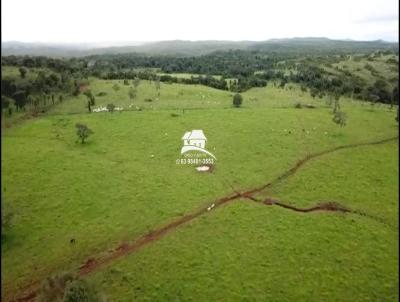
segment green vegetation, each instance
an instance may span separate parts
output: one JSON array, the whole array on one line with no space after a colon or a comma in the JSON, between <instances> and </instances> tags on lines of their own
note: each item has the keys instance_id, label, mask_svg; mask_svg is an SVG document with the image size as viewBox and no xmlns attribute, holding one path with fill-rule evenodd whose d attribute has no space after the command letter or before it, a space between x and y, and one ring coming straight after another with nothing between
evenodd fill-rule
<instances>
[{"instance_id":1,"label":"green vegetation","mask_svg":"<svg viewBox=\"0 0 400 302\"><path fill-rule=\"evenodd\" d=\"M399 56L381 50L382 54L330 54L322 58L286 54L285 63L272 55L257 59L271 67L256 71L251 63L260 52L242 52L216 53L203 57L151 57L156 62L165 62L171 69L121 71L134 62L121 60L119 69L103 67L116 58L112 56L99 57L99 68L87 69L86 58L62 59L9 57L4 61L14 66L3 66L2 115L2 219L2 251L2 300L12 300L39 283L38 299L68 301L102 301L103 297L93 288L101 289L108 301L169 301L174 300L225 301L392 301L398 299L398 149L397 140L342 149L313 158L309 155L342 146L376 141L398 136L398 91L390 79L395 73L385 76L374 63L390 64ZM193 166L176 164L182 145L182 134L193 129L202 129L207 137L206 149L218 157L210 173L198 172ZM209 63L222 56L227 60L242 58L249 64L234 72L217 65L219 72L196 70L197 77L183 77L175 81L172 72L185 72L193 74L193 70L172 70L175 62ZM278 177L304 158L311 158L293 174L256 193L253 201L245 196L215 208L209 207L219 198L265 185ZM146 234L195 212L201 208L210 208L196 218L165 233L146 237L154 240L129 253L123 254L124 248ZM356 212L345 213L322 211L303 213L261 202L268 197L296 207L311 207L320 202L336 202ZM121 251L121 257L110 261L82 278L61 272L77 272L78 268L112 252ZM369 62L367 77L358 83L361 90L342 88L362 77L364 62ZM350 60L362 64L346 75L336 65L350 66ZM376 100L373 111L361 96L370 91ZM132 54L142 63L148 60ZM226 87L214 88L223 82ZM221 74L220 78L206 75Z\"/></svg>"},{"instance_id":2,"label":"green vegetation","mask_svg":"<svg viewBox=\"0 0 400 302\"><path fill-rule=\"evenodd\" d=\"M56 301L69 302L97 302L104 301L103 299L93 286L89 285L88 282L71 273L61 273L48 278L43 281L39 290L37 300L40 302Z\"/></svg>"},{"instance_id":3,"label":"green vegetation","mask_svg":"<svg viewBox=\"0 0 400 302\"><path fill-rule=\"evenodd\" d=\"M241 95L237 93L237 95L236 93L233 97L233 105L238 108L239 107L242 105L243 99Z\"/></svg>"},{"instance_id":4,"label":"green vegetation","mask_svg":"<svg viewBox=\"0 0 400 302\"><path fill-rule=\"evenodd\" d=\"M77 133L76 133L78 137L81 141L82 145L84 143L85 139L87 139L92 133L93 135L93 131L87 127L87 125L79 123L78 123L75 125L77 129ZM111 109L110 111L112 111Z\"/></svg>"}]
</instances>

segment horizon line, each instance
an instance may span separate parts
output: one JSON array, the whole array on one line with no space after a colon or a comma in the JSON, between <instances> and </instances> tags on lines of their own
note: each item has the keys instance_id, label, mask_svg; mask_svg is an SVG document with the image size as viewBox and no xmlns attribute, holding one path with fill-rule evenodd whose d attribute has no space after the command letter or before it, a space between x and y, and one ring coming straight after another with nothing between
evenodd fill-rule
<instances>
[{"instance_id":1,"label":"horizon line","mask_svg":"<svg viewBox=\"0 0 400 302\"><path fill-rule=\"evenodd\" d=\"M239 40L221 39L176 39L154 40L146 40L142 41L136 40L127 40L89 41L56 41L34 40L18 40L16 39L2 40L1 43L15 43L38 44L69 45L99 44L121 44L117 46L140 46L138 45L132 45L128 43L139 43L143 44L165 42L232 42L266 42L275 40L298 39L325 39L337 41L365 42L374 42L379 41L387 43L399 43L399 40L386 40L381 38L375 39L363 39L341 38L332 38L321 36L296 36L294 37L282 37L278 38L258 39L243 39Z\"/></svg>"}]
</instances>

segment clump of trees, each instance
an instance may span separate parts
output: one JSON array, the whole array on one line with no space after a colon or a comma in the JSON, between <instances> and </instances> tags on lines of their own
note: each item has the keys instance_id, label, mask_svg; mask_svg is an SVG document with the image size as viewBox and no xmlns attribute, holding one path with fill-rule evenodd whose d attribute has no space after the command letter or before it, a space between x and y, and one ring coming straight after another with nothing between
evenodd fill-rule
<instances>
[{"instance_id":1,"label":"clump of trees","mask_svg":"<svg viewBox=\"0 0 400 302\"><path fill-rule=\"evenodd\" d=\"M40 111L44 112L49 107L56 104L56 101L62 102L62 95L79 95L81 86L86 82L82 78L82 74L76 70L74 74L64 71L51 71L45 70L35 71L29 71L29 68L22 64L19 68L20 77L10 75L2 76L1 83L2 88L1 90L2 100L6 100L4 97L8 98L8 105L2 103L2 108L10 112L14 109L18 111L30 109L35 113ZM30 77L25 76L30 72ZM24 59L23 62L30 62ZM43 60L49 60L48 57Z\"/></svg>"},{"instance_id":2,"label":"clump of trees","mask_svg":"<svg viewBox=\"0 0 400 302\"><path fill-rule=\"evenodd\" d=\"M238 93L236 93L233 97L233 106L237 108L241 107L243 100L242 96Z\"/></svg>"},{"instance_id":3,"label":"clump of trees","mask_svg":"<svg viewBox=\"0 0 400 302\"><path fill-rule=\"evenodd\" d=\"M82 145L88 137L95 132L92 131L92 130L87 127L87 125L80 123L78 123L74 126L77 128L77 132L76 133L78 137L79 140L81 140Z\"/></svg>"}]
</instances>

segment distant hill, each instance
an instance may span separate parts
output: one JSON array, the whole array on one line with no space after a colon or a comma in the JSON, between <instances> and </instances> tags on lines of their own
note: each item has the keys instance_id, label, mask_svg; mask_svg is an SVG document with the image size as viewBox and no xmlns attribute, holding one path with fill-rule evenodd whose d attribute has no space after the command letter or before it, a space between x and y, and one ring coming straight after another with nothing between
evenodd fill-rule
<instances>
[{"instance_id":1,"label":"distant hill","mask_svg":"<svg viewBox=\"0 0 400 302\"><path fill-rule=\"evenodd\" d=\"M373 41L336 40L325 38L293 38L291 39L275 39L262 42L256 42L249 46L249 49L269 51L290 51L320 52L361 52L385 49L398 49L398 43L386 42L381 40Z\"/></svg>"},{"instance_id":2,"label":"distant hill","mask_svg":"<svg viewBox=\"0 0 400 302\"><path fill-rule=\"evenodd\" d=\"M29 43L11 41L9 42L2 42L2 55L26 55L39 56L62 57L85 56L89 55L102 54L137 53L152 55L196 56L218 51L234 50L238 49L243 50L256 50L280 52L345 52L361 52L377 50L392 49L398 50L398 43L386 42L381 40L370 41L335 40L324 38L291 38L289 39L273 39L259 42L253 41L217 41L213 40L207 41L186 41L180 40L153 42L145 43L141 45L133 45L109 47L94 47L90 45L76 44L63 44Z\"/></svg>"}]
</instances>

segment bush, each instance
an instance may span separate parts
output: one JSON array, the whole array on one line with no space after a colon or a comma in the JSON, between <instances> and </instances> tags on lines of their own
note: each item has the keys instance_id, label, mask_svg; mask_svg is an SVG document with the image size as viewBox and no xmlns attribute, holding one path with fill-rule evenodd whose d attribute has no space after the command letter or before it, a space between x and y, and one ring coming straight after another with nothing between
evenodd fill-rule
<instances>
[{"instance_id":1,"label":"bush","mask_svg":"<svg viewBox=\"0 0 400 302\"><path fill-rule=\"evenodd\" d=\"M76 274L68 273L60 273L48 278L42 282L38 292L37 301L42 302L56 301L73 302L97 302L104 301L92 286L91 286L85 281L79 278Z\"/></svg>"},{"instance_id":2,"label":"bush","mask_svg":"<svg viewBox=\"0 0 400 302\"><path fill-rule=\"evenodd\" d=\"M114 84L112 87L114 91L116 91L120 90L120 86L118 84Z\"/></svg>"},{"instance_id":3,"label":"bush","mask_svg":"<svg viewBox=\"0 0 400 302\"><path fill-rule=\"evenodd\" d=\"M39 289L37 300L40 302L57 301L62 301L64 294L64 290L68 282L70 282L76 278L76 276L70 273L62 273L55 275L44 280L41 285Z\"/></svg>"},{"instance_id":4,"label":"bush","mask_svg":"<svg viewBox=\"0 0 400 302\"><path fill-rule=\"evenodd\" d=\"M297 102L294 107L298 109L301 109L302 108L302 104L299 102Z\"/></svg>"},{"instance_id":5,"label":"bush","mask_svg":"<svg viewBox=\"0 0 400 302\"><path fill-rule=\"evenodd\" d=\"M237 108L239 108L242 104L243 100L242 96L238 93L234 95L233 100L233 105Z\"/></svg>"},{"instance_id":6,"label":"bush","mask_svg":"<svg viewBox=\"0 0 400 302\"><path fill-rule=\"evenodd\" d=\"M106 96L108 94L105 92L99 92L97 95L97 96L102 97L102 96Z\"/></svg>"},{"instance_id":7,"label":"bush","mask_svg":"<svg viewBox=\"0 0 400 302\"><path fill-rule=\"evenodd\" d=\"M150 98L147 98L143 101L148 102L152 102L154 101Z\"/></svg>"},{"instance_id":8,"label":"bush","mask_svg":"<svg viewBox=\"0 0 400 302\"><path fill-rule=\"evenodd\" d=\"M98 295L92 287L90 287L88 283L83 280L79 279L78 279L67 283L67 285L64 292L63 302L95 302L100 301L100 299Z\"/></svg>"}]
</instances>

